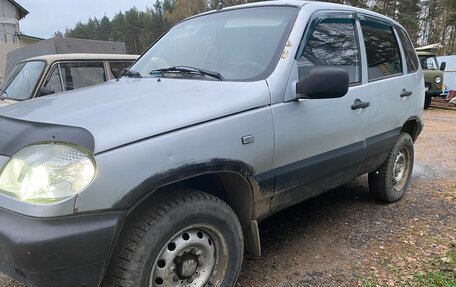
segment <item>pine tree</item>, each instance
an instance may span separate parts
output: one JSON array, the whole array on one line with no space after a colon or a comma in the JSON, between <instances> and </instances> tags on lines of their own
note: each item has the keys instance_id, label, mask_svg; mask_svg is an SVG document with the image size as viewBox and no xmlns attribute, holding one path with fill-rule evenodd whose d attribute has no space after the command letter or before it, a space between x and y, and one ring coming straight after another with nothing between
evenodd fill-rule
<instances>
[{"instance_id":1,"label":"pine tree","mask_svg":"<svg viewBox=\"0 0 456 287\"><path fill-rule=\"evenodd\" d=\"M99 22L98 30L96 32L96 39L98 40L102 40L107 41L112 40L111 34L112 30L112 26L111 22L108 17L104 16Z\"/></svg>"},{"instance_id":2,"label":"pine tree","mask_svg":"<svg viewBox=\"0 0 456 287\"><path fill-rule=\"evenodd\" d=\"M413 42L417 42L419 35L419 18L421 10L419 0L402 0L398 2L397 9L397 21L404 26Z\"/></svg>"},{"instance_id":3,"label":"pine tree","mask_svg":"<svg viewBox=\"0 0 456 287\"><path fill-rule=\"evenodd\" d=\"M113 41L126 42L127 38L126 36L125 21L125 16L122 12L118 12L113 18L111 22L112 26L111 36Z\"/></svg>"},{"instance_id":4,"label":"pine tree","mask_svg":"<svg viewBox=\"0 0 456 287\"><path fill-rule=\"evenodd\" d=\"M125 12L125 32L124 37L126 41L126 47L128 53L136 54L140 54L142 52L140 48L140 37L142 28L138 10L135 7Z\"/></svg>"},{"instance_id":5,"label":"pine tree","mask_svg":"<svg viewBox=\"0 0 456 287\"><path fill-rule=\"evenodd\" d=\"M374 11L387 16L393 19L396 19L397 15L397 11L398 1L400 0L376 0L374 5L373 8Z\"/></svg>"}]
</instances>

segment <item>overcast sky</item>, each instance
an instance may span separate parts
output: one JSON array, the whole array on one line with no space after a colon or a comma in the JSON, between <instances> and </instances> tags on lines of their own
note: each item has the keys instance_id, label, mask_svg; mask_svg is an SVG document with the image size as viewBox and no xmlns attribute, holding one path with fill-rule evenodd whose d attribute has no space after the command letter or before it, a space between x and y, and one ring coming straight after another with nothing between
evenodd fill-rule
<instances>
[{"instance_id":1,"label":"overcast sky","mask_svg":"<svg viewBox=\"0 0 456 287\"><path fill-rule=\"evenodd\" d=\"M15 0L30 12L25 18L20 21L20 29L23 34L44 38L49 38L53 36L54 32L58 31L65 32L66 28L70 28L74 27L75 23L79 21L86 22L89 17L96 17L99 19L106 15L111 19L118 11L126 11L134 6L139 10L145 10L146 7L152 7L155 0Z\"/></svg>"}]
</instances>

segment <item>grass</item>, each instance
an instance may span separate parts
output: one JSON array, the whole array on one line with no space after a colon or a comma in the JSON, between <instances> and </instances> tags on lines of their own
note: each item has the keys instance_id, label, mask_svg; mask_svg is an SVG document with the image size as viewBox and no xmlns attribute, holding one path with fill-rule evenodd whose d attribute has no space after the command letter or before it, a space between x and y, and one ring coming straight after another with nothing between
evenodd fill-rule
<instances>
[{"instance_id":1,"label":"grass","mask_svg":"<svg viewBox=\"0 0 456 287\"><path fill-rule=\"evenodd\" d=\"M420 286L433 287L456 287L456 247L448 251L445 257L438 260L433 261L428 268L427 272L423 274L417 274L415 277L416 285Z\"/></svg>"},{"instance_id":2,"label":"grass","mask_svg":"<svg viewBox=\"0 0 456 287\"><path fill-rule=\"evenodd\" d=\"M376 280L370 279L366 280L362 280L363 282L361 284L362 287L376 287L378 286L375 281Z\"/></svg>"},{"instance_id":3,"label":"grass","mask_svg":"<svg viewBox=\"0 0 456 287\"><path fill-rule=\"evenodd\" d=\"M456 280L453 276L449 276L449 275L438 271L438 272L427 274L423 276L419 275L417 275L416 280L416 282L418 286L434 287L455 287L456 285Z\"/></svg>"},{"instance_id":4,"label":"grass","mask_svg":"<svg viewBox=\"0 0 456 287\"><path fill-rule=\"evenodd\" d=\"M456 287L456 246L454 246L446 253L445 257L435 259L426 265L424 272L418 273L409 281L405 282L401 282L400 286L408 286L431 287ZM363 279L359 282L361 287L382 287L388 285L382 285L377 282L375 278L371 277L372 278ZM389 266L386 269L391 276L400 277L402 273L400 269Z\"/></svg>"}]
</instances>

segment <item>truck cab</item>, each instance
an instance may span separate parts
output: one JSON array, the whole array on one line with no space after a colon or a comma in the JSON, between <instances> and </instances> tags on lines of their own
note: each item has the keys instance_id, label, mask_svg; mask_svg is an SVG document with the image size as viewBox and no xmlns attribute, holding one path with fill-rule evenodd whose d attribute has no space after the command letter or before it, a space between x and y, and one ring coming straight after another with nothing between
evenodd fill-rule
<instances>
[{"instance_id":1,"label":"truck cab","mask_svg":"<svg viewBox=\"0 0 456 287\"><path fill-rule=\"evenodd\" d=\"M446 62L439 63L437 59L436 54L432 52L422 51L417 51L417 55L418 55L423 72L425 80L425 99L424 108L427 109L430 105L432 97L440 96L443 91L443 80L444 76L443 73L446 67Z\"/></svg>"},{"instance_id":2,"label":"truck cab","mask_svg":"<svg viewBox=\"0 0 456 287\"><path fill-rule=\"evenodd\" d=\"M40 56L27 59L20 62L14 67L5 80L0 86L0 107L26 100L94 85L100 84L109 80L119 78L124 68L128 68L138 57L137 55L105 54L87 54L74 53L70 54L57 54Z\"/></svg>"}]
</instances>

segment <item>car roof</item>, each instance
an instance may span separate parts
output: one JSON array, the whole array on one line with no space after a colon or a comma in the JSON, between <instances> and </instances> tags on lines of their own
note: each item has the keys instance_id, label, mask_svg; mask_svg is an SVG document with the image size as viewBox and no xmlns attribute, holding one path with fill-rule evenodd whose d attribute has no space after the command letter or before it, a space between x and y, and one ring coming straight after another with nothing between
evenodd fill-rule
<instances>
[{"instance_id":1,"label":"car roof","mask_svg":"<svg viewBox=\"0 0 456 287\"><path fill-rule=\"evenodd\" d=\"M76 61L81 60L136 60L140 55L120 54L106 54L84 53L70 53L68 54L55 54L45 55L29 58L20 62L36 61L40 60L41 61L45 61L51 63L58 61L67 60L65 61L72 60Z\"/></svg>"},{"instance_id":2,"label":"car roof","mask_svg":"<svg viewBox=\"0 0 456 287\"><path fill-rule=\"evenodd\" d=\"M312 11L323 10L346 10L348 9L355 12L364 14L378 18L393 23L393 24L403 28L401 24L394 20L388 17L378 13L364 9L342 4L326 2L306 0L274 0L272 1L263 1L233 6L223 8L222 12L223 11L232 10L243 8L256 7L279 6L294 6L299 8L303 8L304 6L308 9ZM203 15L215 13L219 11L214 10L206 12L189 18L189 19Z\"/></svg>"}]
</instances>

